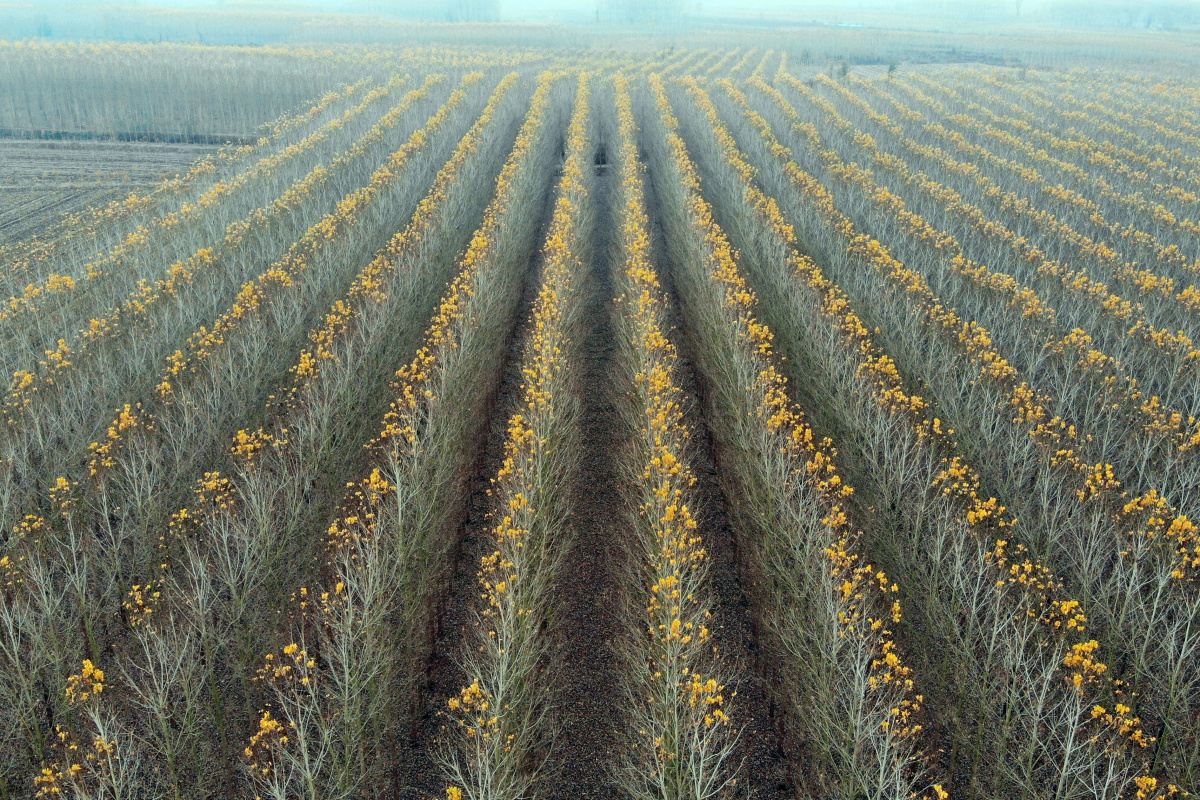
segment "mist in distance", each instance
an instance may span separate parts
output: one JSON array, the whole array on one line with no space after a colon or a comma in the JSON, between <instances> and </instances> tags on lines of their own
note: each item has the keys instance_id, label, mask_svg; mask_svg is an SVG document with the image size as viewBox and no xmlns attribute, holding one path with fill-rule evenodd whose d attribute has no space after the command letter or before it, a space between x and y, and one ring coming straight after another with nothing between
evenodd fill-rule
<instances>
[{"instance_id":1,"label":"mist in distance","mask_svg":"<svg viewBox=\"0 0 1200 800\"><path fill-rule=\"evenodd\" d=\"M325 0L321 2L292 2L288 0L161 0L106 3L91 0L41 0L36 3L0 1L0 37L145 38L138 30L123 31L118 23L141 15L173 12L187 16L229 15L268 19L273 16L322 15L372 15L391 18L436 21L488 21L559 24L573 26L652 26L659 29L751 27L772 28L799 25L950 31L956 28L1043 28L1184 31L1200 30L1200 0L849 0L843 3L820 0L588 0L579 3L560 0Z\"/></svg>"}]
</instances>

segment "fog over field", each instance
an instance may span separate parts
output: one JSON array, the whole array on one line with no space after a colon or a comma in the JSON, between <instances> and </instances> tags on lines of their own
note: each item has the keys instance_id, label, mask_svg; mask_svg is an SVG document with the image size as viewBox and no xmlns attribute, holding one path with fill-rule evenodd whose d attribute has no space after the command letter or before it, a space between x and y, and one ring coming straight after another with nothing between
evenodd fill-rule
<instances>
[{"instance_id":1,"label":"fog over field","mask_svg":"<svg viewBox=\"0 0 1200 800\"><path fill-rule=\"evenodd\" d=\"M481 20L578 24L655 24L673 28L730 24L760 26L788 24L817 24L928 29L995 26L1164 30L1193 30L1200 26L1200 4L1192 0L944 0L853 0L846 2L815 0L585 0L576 3L559 0L325 0L321 2L293 2L289 0L179 0L150 3L105 3L92 0L42 0L37 3L0 3L0 22L15 30L17 25L42 24L78 31L98 17L108 36L137 35L111 26L139 7L166 7L194 12L289 14L377 14L383 16L432 20Z\"/></svg>"}]
</instances>

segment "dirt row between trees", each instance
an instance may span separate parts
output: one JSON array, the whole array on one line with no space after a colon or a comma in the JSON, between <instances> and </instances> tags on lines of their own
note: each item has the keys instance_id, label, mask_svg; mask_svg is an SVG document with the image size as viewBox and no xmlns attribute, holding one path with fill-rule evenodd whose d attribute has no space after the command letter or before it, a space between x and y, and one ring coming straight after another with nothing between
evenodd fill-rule
<instances>
[{"instance_id":1,"label":"dirt row between trees","mask_svg":"<svg viewBox=\"0 0 1200 800\"><path fill-rule=\"evenodd\" d=\"M130 191L154 188L166 177L187 171L195 161L218 149L219 144L179 144L94 141L52 141L5 138L0 135L0 243L46 233L57 224L62 214L105 205L108 201L123 199Z\"/></svg>"},{"instance_id":2,"label":"dirt row between trees","mask_svg":"<svg viewBox=\"0 0 1200 800\"><path fill-rule=\"evenodd\" d=\"M436 761L447 698L457 694L465 683L457 658L468 635L479 596L478 571L481 557L491 549L491 529L489 487L503 460L507 419L521 392L521 358L525 344L526 322L538 293L542 242L551 221L557 174L547 182L547 191L541 203L533 253L529 259L521 298L508 329L504 366L486 404L486 421L474 446L477 456L469 478L470 498L452 534L456 537L451 578L439 603L434 641L417 714L408 741L401 743L395 775L396 795L405 800L423 800L444 795L445 785Z\"/></svg>"},{"instance_id":3,"label":"dirt row between trees","mask_svg":"<svg viewBox=\"0 0 1200 800\"><path fill-rule=\"evenodd\" d=\"M659 177L649 170L646 175L647 207L652 226L654 255L660 281L671 302L673 331L668 332L680 356L676 378L685 395L693 401L686 411L694 446L690 453L702 507L697 518L711 566L709 571L715 601L713 636L726 662L736 666L729 672L738 676L733 720L741 730L733 763L740 765L737 796L751 800L778 800L795 797L791 765L783 746L795 743L795 734L782 731L782 716L777 714L770 687L772 680L785 680L777 671L778 660L765 645L759 629L765 612L757 607L747 588L752 582L743 555L742 532L735 527L728 500L720 484L721 454L710 432L707 394L710 388L695 367L693 336L689 332L689 321L674 285L674 266L667 244L656 190Z\"/></svg>"},{"instance_id":4,"label":"dirt row between trees","mask_svg":"<svg viewBox=\"0 0 1200 800\"><path fill-rule=\"evenodd\" d=\"M628 619L642 601L628 596L634 548L627 493L616 456L627 443L617 404L626 388L619 385L614 320L611 240L618 235L610 209L615 175L603 155L607 143L600 137L591 199L596 215L588 274L579 276L580 323L571 357L577 361L581 410L578 463L572 483L573 513L547 634L552 641L545 679L553 682L556 699L549 718L559 734L553 751L533 756L533 762L546 758L539 786L553 800L616 800L626 795L615 780L615 768L634 731L628 730L626 683L622 671L622 648L628 645ZM734 724L740 731L734 762L737 773L736 798L775 800L793 795L792 770L784 750L769 686L775 661L761 644L758 628L761 617L745 588L749 579L739 552L739 537L719 481L720 456L708 432L704 382L691 365L687 319L674 294L670 259L656 205L653 174L646 175L656 268L673 305L671 336L680 354L679 383L691 402L687 411L695 445L690 454L702 503L697 519L710 561L714 608L713 640L735 676ZM539 209L537 252L530 259L521 301L509 328L504 370L492 390L470 480L470 500L456 526L453 573L439 602L438 621L418 712L408 740L399 744L393 781L397 797L414 800L443 796L446 784L437 761L443 739L445 702L465 685L458 655L470 635L479 598L478 570L481 557L492 548L489 485L503 459L507 419L521 391L521 363L528 315L539 290L541 247L553 211L554 179Z\"/></svg>"}]
</instances>

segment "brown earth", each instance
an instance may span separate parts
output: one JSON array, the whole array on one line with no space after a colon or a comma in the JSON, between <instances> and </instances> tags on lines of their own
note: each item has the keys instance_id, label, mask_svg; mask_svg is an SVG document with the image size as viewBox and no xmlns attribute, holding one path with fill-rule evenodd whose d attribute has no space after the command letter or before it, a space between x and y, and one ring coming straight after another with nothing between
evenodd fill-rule
<instances>
[{"instance_id":1,"label":"brown earth","mask_svg":"<svg viewBox=\"0 0 1200 800\"><path fill-rule=\"evenodd\" d=\"M553 673L556 686L555 713L561 731L553 757L557 769L549 781L549 797L559 800L613 800L622 796L613 780L613 769L624 741L623 716L619 711L625 701L619 645L625 633L624 569L630 552L629 527L621 523L627 511L616 466L624 426L613 397L616 382L612 379L616 349L612 318L611 237L615 234L609 209L613 178L607 166L595 167L593 203L596 213L591 271L582 283L576 362L580 373L580 458L573 489L572 541L561 569L554 606L556 662Z\"/></svg>"},{"instance_id":2,"label":"brown earth","mask_svg":"<svg viewBox=\"0 0 1200 800\"><path fill-rule=\"evenodd\" d=\"M685 396L694 400L687 408L687 420L692 428L691 464L697 479L697 493L701 511L697 518L710 561L710 580L715 602L713 638L726 662L726 674L737 675L735 719L742 729L733 761L739 765L736 796L750 800L781 800L795 796L792 761L782 745L790 739L772 698L771 685L779 659L773 656L759 632L759 615L745 587L753 583L749 568L740 552L743 534L734 525L728 500L719 482L720 454L711 435L706 412L706 384L695 368L687 321L674 288L672 264L659 214L652 171L646 174L647 207L651 220L655 262L672 313L670 337L680 355L676 379Z\"/></svg>"},{"instance_id":3,"label":"brown earth","mask_svg":"<svg viewBox=\"0 0 1200 800\"><path fill-rule=\"evenodd\" d=\"M120 198L132 191L151 189L165 178L188 170L194 161L218 149L219 145L94 141L55 141L0 138L0 242L20 240L39 233L48 226L54 225L64 213L76 212Z\"/></svg>"},{"instance_id":4,"label":"brown earth","mask_svg":"<svg viewBox=\"0 0 1200 800\"><path fill-rule=\"evenodd\" d=\"M457 658L474 622L474 611L479 595L478 575L480 560L492 548L489 487L503 460L509 412L521 395L521 361L525 340L525 324L539 289L540 249L553 212L553 190L543 200L536 237L538 252L529 260L525 283L505 347L505 363L498 386L487 403L487 422L475 447L478 457L471 473L469 504L459 527L452 577L440 601L433 649L427 668L427 678L420 697L420 712L415 719L409 740L403 746L398 764L397 795L405 800L425 800L444 796L446 785L436 761L443 725L446 699L458 693L465 683ZM557 175L548 185L557 186Z\"/></svg>"},{"instance_id":5,"label":"brown earth","mask_svg":"<svg viewBox=\"0 0 1200 800\"><path fill-rule=\"evenodd\" d=\"M627 704L620 654L628 643L628 577L635 545L615 456L625 444L621 432L626 426L617 409L616 348L613 320L610 238L616 233L609 212L613 178L610 169L598 167L592 201L597 213L591 271L579 284L580 322L573 358L579 369L580 428L578 468L572 482L571 533L551 607L551 661L546 674L555 686L552 717L559 733L539 787L552 800L613 800L625 796L614 780L614 769L630 736L621 709ZM738 767L737 798L777 800L794 795L789 764L781 746L763 668L771 660L759 644L754 609L743 587L744 569L738 553L738 540L717 475L717 457L702 413L704 388L691 368L688 339L676 305L673 337L681 356L678 378L686 396L696 399L689 411L695 445L692 455L702 509L701 530L711 561L711 586L714 597L714 635L730 674L736 675L736 719L741 731L734 762ZM464 679L456 659L468 635L478 594L478 562L490 546L487 488L503 457L507 411L519 394L523 325L516 324L508 345L508 357L502 381L490 405L488 435L479 445L469 507L460 530L453 576L439 607L437 636L423 693L422 710L403 755L397 795L408 800L442 797L446 786L436 764L445 699L460 690ZM518 319L525 320L538 290L536 260L532 261ZM670 272L660 228L655 220L655 251L665 288L671 293ZM543 208L539 242L549 222L550 203Z\"/></svg>"}]
</instances>

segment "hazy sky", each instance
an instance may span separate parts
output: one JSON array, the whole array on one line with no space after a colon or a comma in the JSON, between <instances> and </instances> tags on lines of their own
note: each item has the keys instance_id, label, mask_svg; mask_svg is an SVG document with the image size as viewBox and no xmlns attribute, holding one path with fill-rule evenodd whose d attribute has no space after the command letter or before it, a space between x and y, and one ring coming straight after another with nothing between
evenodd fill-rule
<instances>
[{"instance_id":1,"label":"hazy sky","mask_svg":"<svg viewBox=\"0 0 1200 800\"><path fill-rule=\"evenodd\" d=\"M743 22L768 26L792 23L850 24L885 27L953 29L953 24L998 25L1050 25L1066 27L1111 27L1153 29L1174 27L1195 28L1200 26L1200 0L107 0L0 0L0 24L42 17L69 28L82 23L85 16L106 11L128 12L137 7L171 7L198 10L273 12L361 12L437 19L463 13L464 8L485 9L485 16L504 20L579 23L625 21L658 7L670 6L669 18L717 22L740 16Z\"/></svg>"}]
</instances>

